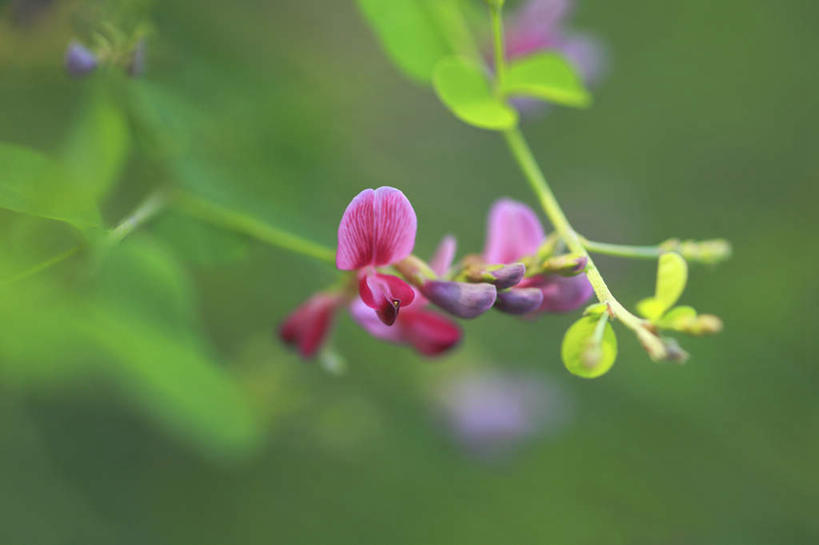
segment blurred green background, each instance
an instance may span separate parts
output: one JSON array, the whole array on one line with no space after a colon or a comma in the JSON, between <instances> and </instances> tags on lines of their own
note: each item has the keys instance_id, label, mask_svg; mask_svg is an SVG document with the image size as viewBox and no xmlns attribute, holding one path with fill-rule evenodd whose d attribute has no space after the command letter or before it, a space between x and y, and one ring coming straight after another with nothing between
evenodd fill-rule
<instances>
[{"instance_id":1,"label":"blurred green background","mask_svg":"<svg viewBox=\"0 0 819 545\"><path fill-rule=\"evenodd\" d=\"M559 342L572 316L545 316L531 323L492 313L464 325L466 338L457 352L437 360L423 360L408 349L372 340L345 315L338 320L332 346L348 363L340 377L301 360L274 340L273 330L289 311L336 276L328 266L207 225L170 211L116 245L107 244L101 230L0 209L0 279L80 245L76 254L38 275L0 287L0 544L358 543L804 544L819 542L819 416L816 324L817 256L816 97L819 5L806 1L694 0L682 3L586 0L580 4L573 23L598 35L609 46L610 70L588 111L558 109L523 126L558 196L578 230L596 240L649 244L671 237L726 237L734 243L735 258L718 268L694 267L683 302L724 317L725 332L711 339L680 339L693 356L685 366L652 364L632 337L620 328L620 355L611 373L593 382L569 376L559 360ZM427 257L445 233L457 234L462 252L481 250L487 208L501 195L536 204L498 136L462 125L443 109L428 88L406 81L388 61L352 1L300 0L225 2L22 2L0 1L0 142L33 148L51 157L76 185L54 178L26 207L44 204L58 217L86 220L88 198L102 203L102 225L113 226L155 188L173 183L213 202L332 247L343 206L362 188L393 185L407 193L420 219L415 253ZM440 421L440 385L476 368L534 373L569 405L567 421L499 459L483 460L462 449ZM130 80L107 69L81 80L66 77L61 62L67 43L107 16L129 30L150 21L148 72ZM619 299L630 305L652 291L653 264L601 258L600 267Z\"/></svg>"}]
</instances>

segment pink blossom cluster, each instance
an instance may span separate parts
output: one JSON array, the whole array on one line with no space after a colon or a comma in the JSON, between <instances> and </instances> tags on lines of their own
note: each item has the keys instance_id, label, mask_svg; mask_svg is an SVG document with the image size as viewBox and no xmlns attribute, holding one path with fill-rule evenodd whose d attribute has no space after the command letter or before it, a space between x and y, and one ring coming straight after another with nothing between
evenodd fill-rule
<instances>
[{"instance_id":1,"label":"pink blossom cluster","mask_svg":"<svg viewBox=\"0 0 819 545\"><path fill-rule=\"evenodd\" d=\"M461 340L462 330L453 318L472 319L493 308L505 313L532 317L544 312L566 312L582 306L592 294L592 288L583 271L585 260L577 260L560 270L543 267L543 260L549 261L554 249L535 213L524 204L507 199L496 201L489 212L485 247L481 254L467 256L455 265L456 241L451 235L445 237L428 263L413 255L418 220L411 203L400 190L390 187L363 190L348 205L339 223L336 265L340 271L349 271L349 282L342 287L316 293L294 311L279 328L279 336L285 343L295 346L303 357L310 358L316 354L327 337L337 312L345 306L355 321L375 338L411 346L422 355L434 356L453 348Z\"/></svg>"}]
</instances>

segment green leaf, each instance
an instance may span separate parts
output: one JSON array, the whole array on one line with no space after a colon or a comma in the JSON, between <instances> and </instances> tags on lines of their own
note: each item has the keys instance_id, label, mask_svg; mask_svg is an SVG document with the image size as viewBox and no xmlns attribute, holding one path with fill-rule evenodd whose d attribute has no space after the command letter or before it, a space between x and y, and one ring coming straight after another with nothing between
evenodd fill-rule
<instances>
[{"instance_id":1,"label":"green leaf","mask_svg":"<svg viewBox=\"0 0 819 545\"><path fill-rule=\"evenodd\" d=\"M18 212L67 222L81 228L98 226L102 223L97 206L80 187L77 181L62 165L41 153L25 147L0 143L0 207Z\"/></svg>"},{"instance_id":2,"label":"green leaf","mask_svg":"<svg viewBox=\"0 0 819 545\"><path fill-rule=\"evenodd\" d=\"M679 329L696 320L697 314L696 310L690 306L680 306L670 309L657 323L657 325L664 328L675 329Z\"/></svg>"},{"instance_id":3,"label":"green leaf","mask_svg":"<svg viewBox=\"0 0 819 545\"><path fill-rule=\"evenodd\" d=\"M466 39L459 17L457 3L451 0L358 0L358 5L364 16L377 35L384 49L393 62L409 77L421 82L428 83L431 79L435 65L442 58L455 52L451 46L452 42Z\"/></svg>"},{"instance_id":4,"label":"green leaf","mask_svg":"<svg viewBox=\"0 0 819 545\"><path fill-rule=\"evenodd\" d=\"M436 67L433 80L435 89L440 99L458 118L467 123L484 129L503 130L514 127L517 122L517 111L494 95L491 90L483 69L478 63L459 57L450 57L440 61Z\"/></svg>"},{"instance_id":5,"label":"green leaf","mask_svg":"<svg viewBox=\"0 0 819 545\"><path fill-rule=\"evenodd\" d=\"M0 320L7 325L4 340L0 345L0 377L5 383L22 387L63 387L66 382L86 382L89 375L100 375L114 381L127 400L152 417L159 425L208 452L220 455L242 454L258 444L261 430L249 400L237 379L213 357L212 351L202 335L190 280L171 255L151 239L135 236L103 254L93 289L83 291L77 287L67 291L39 276L12 288L0 288Z\"/></svg>"},{"instance_id":6,"label":"green leaf","mask_svg":"<svg viewBox=\"0 0 819 545\"><path fill-rule=\"evenodd\" d=\"M574 323L565 334L562 345L561 354L565 367L572 373L583 378L596 378L606 373L611 368L615 361L617 353L617 340L613 329L608 321L594 316L584 316Z\"/></svg>"},{"instance_id":7,"label":"green leaf","mask_svg":"<svg viewBox=\"0 0 819 545\"><path fill-rule=\"evenodd\" d=\"M567 106L582 107L588 106L591 101L591 97L584 87L582 82L572 66L560 55L553 53L538 53L513 62L509 65L504 79L503 92L508 95L531 97Z\"/></svg>"},{"instance_id":8,"label":"green leaf","mask_svg":"<svg viewBox=\"0 0 819 545\"><path fill-rule=\"evenodd\" d=\"M107 95L99 94L89 102L78 121L69 134L61 153L62 164L76 182L77 188L89 201L96 203L117 180L127 159L130 146L130 131L122 111Z\"/></svg>"},{"instance_id":9,"label":"green leaf","mask_svg":"<svg viewBox=\"0 0 819 545\"><path fill-rule=\"evenodd\" d=\"M655 295L639 302L637 306L638 312L649 320L657 320L670 308L674 305L681 295L687 282L687 265L685 261L678 253L665 253L660 256L658 266L657 281Z\"/></svg>"}]
</instances>

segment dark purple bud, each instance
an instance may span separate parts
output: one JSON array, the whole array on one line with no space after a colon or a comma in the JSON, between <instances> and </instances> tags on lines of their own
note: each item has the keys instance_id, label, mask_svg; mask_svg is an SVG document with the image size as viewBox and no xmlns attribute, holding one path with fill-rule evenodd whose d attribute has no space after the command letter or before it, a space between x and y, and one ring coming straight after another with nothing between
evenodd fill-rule
<instances>
[{"instance_id":1,"label":"dark purple bud","mask_svg":"<svg viewBox=\"0 0 819 545\"><path fill-rule=\"evenodd\" d=\"M461 318L469 319L476 317L491 308L495 302L497 294L495 286L485 283L470 283L439 281L430 281L425 283L421 289L423 295L433 303L450 313Z\"/></svg>"},{"instance_id":2,"label":"dark purple bud","mask_svg":"<svg viewBox=\"0 0 819 545\"><path fill-rule=\"evenodd\" d=\"M74 77L80 77L88 74L96 69L98 65L98 61L96 55L80 43L72 41L69 45L65 55L64 62L65 68L68 74Z\"/></svg>"},{"instance_id":3,"label":"dark purple bud","mask_svg":"<svg viewBox=\"0 0 819 545\"><path fill-rule=\"evenodd\" d=\"M136 44L130 55L130 58L126 69L128 76L137 77L142 75L145 73L146 65L146 61L147 47L144 39L140 39Z\"/></svg>"},{"instance_id":4,"label":"dark purple bud","mask_svg":"<svg viewBox=\"0 0 819 545\"><path fill-rule=\"evenodd\" d=\"M513 263L515 264L505 265L496 269L488 271L490 276L494 278L492 282L499 290L513 287L521 281L526 271L526 267L521 263Z\"/></svg>"},{"instance_id":5,"label":"dark purple bud","mask_svg":"<svg viewBox=\"0 0 819 545\"><path fill-rule=\"evenodd\" d=\"M497 299L494 306L499 310L508 314L521 315L530 313L535 311L541 306L543 299L543 292L538 288L515 288L498 292Z\"/></svg>"}]
</instances>

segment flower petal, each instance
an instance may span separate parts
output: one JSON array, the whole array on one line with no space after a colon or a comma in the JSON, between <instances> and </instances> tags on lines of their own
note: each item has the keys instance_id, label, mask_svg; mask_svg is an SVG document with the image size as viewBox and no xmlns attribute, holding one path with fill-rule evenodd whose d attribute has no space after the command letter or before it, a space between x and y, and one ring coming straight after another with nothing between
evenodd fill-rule
<instances>
[{"instance_id":1,"label":"flower petal","mask_svg":"<svg viewBox=\"0 0 819 545\"><path fill-rule=\"evenodd\" d=\"M411 304L415 297L415 292L411 286L396 276L377 273L361 275L359 282L359 290L361 298L366 305L376 310L378 316L388 327L394 323L402 306Z\"/></svg>"},{"instance_id":2,"label":"flower petal","mask_svg":"<svg viewBox=\"0 0 819 545\"><path fill-rule=\"evenodd\" d=\"M319 293L314 295L292 312L279 329L279 338L287 344L297 346L301 355L305 358L310 358L315 354L325 338L330 328L335 311L342 299L339 294Z\"/></svg>"},{"instance_id":3,"label":"flower petal","mask_svg":"<svg viewBox=\"0 0 819 545\"><path fill-rule=\"evenodd\" d=\"M358 194L347 207L340 222L338 232L338 246L336 260L337 267L342 270L355 270L370 266L382 266L392 264L406 257L412 252L417 228L417 219L414 211L408 200L400 190L384 186L375 190L367 189Z\"/></svg>"},{"instance_id":4,"label":"flower petal","mask_svg":"<svg viewBox=\"0 0 819 545\"><path fill-rule=\"evenodd\" d=\"M457 242L454 236L447 234L442 240L429 263L431 269L440 277L445 276L452 264L457 248Z\"/></svg>"},{"instance_id":5,"label":"flower petal","mask_svg":"<svg viewBox=\"0 0 819 545\"><path fill-rule=\"evenodd\" d=\"M538 285L543 293L543 301L537 312L568 312L583 306L593 294L593 288L585 274L581 274L571 277L564 277L557 275L547 275Z\"/></svg>"},{"instance_id":6,"label":"flower petal","mask_svg":"<svg viewBox=\"0 0 819 545\"><path fill-rule=\"evenodd\" d=\"M486 244L482 258L488 263L512 263L524 256L534 254L545 239L545 235L541 224L534 212L527 205L508 199L501 199L494 204L489 213Z\"/></svg>"},{"instance_id":7,"label":"flower petal","mask_svg":"<svg viewBox=\"0 0 819 545\"><path fill-rule=\"evenodd\" d=\"M494 306L499 310L509 314L521 315L530 313L537 310L541 305L543 301L543 293L541 289L532 287L533 288L515 288L498 292L498 296Z\"/></svg>"},{"instance_id":8,"label":"flower petal","mask_svg":"<svg viewBox=\"0 0 819 545\"><path fill-rule=\"evenodd\" d=\"M347 207L342 217L338 230L338 244L336 260L337 269L345 270L353 270L365 267L373 262L374 214L374 207L375 193L373 189L365 189L356 196Z\"/></svg>"},{"instance_id":9,"label":"flower petal","mask_svg":"<svg viewBox=\"0 0 819 545\"><path fill-rule=\"evenodd\" d=\"M404 338L399 327L385 325L381 320L373 309L368 306L358 297L350 306L350 313L353 319L371 335L377 338L388 341L398 343L403 342ZM403 319L405 313L401 313L401 319Z\"/></svg>"},{"instance_id":10,"label":"flower petal","mask_svg":"<svg viewBox=\"0 0 819 545\"><path fill-rule=\"evenodd\" d=\"M495 301L497 293L495 288L492 284L484 283L470 283L439 281L430 281L425 283L421 290L422 294L433 303L450 313L461 318L469 319L474 318L491 308Z\"/></svg>"},{"instance_id":11,"label":"flower petal","mask_svg":"<svg viewBox=\"0 0 819 545\"><path fill-rule=\"evenodd\" d=\"M399 325L404 338L420 353L427 356L432 356L440 354L456 346L460 340L462 334L459 326L440 314L427 310L416 310L401 316Z\"/></svg>"},{"instance_id":12,"label":"flower petal","mask_svg":"<svg viewBox=\"0 0 819 545\"><path fill-rule=\"evenodd\" d=\"M414 245L417 228L417 220L415 212L406 196L399 190L391 187L383 186L375 190L374 212L375 216L374 266L381 266L389 265L405 258L412 252Z\"/></svg>"}]
</instances>

